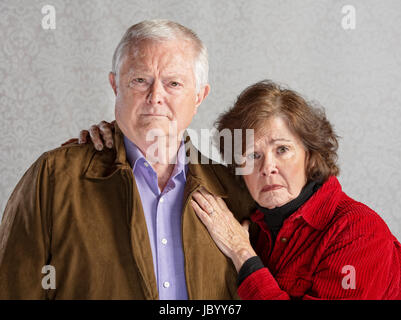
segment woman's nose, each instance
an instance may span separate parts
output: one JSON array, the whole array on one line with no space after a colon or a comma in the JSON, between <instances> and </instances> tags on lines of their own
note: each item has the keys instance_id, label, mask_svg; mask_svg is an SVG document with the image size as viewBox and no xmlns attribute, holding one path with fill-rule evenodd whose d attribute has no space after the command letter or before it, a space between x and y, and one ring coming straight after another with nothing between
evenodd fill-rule
<instances>
[{"instance_id":1,"label":"woman's nose","mask_svg":"<svg viewBox=\"0 0 401 320\"><path fill-rule=\"evenodd\" d=\"M266 156L265 160L263 163L261 173L264 176L269 176L273 174L277 174L278 172L278 171L274 157L267 155L269 156Z\"/></svg>"}]
</instances>

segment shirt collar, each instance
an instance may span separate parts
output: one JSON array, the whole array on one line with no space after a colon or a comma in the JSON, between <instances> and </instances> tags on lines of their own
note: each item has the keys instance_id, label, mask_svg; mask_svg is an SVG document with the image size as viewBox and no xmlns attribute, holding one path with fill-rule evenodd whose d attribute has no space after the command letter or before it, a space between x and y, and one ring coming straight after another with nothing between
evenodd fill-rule
<instances>
[{"instance_id":1,"label":"shirt collar","mask_svg":"<svg viewBox=\"0 0 401 320\"><path fill-rule=\"evenodd\" d=\"M145 157L139 148L130 140L124 135L123 137L124 141L124 144L127 156L127 159L131 166L134 171L139 162L145 163L145 162L150 164ZM187 169L186 160L185 145L183 140L182 140L179 148L177 154L177 162L174 168L173 172L171 176L174 177L178 175L182 172L184 180L186 179Z\"/></svg>"},{"instance_id":2,"label":"shirt collar","mask_svg":"<svg viewBox=\"0 0 401 320\"><path fill-rule=\"evenodd\" d=\"M185 189L184 198L186 199L194 190L200 186L205 187L208 191L217 196L224 198L228 198L228 192L221 182L228 178L231 174L221 165L217 165L216 163L202 155L191 142L189 134L185 131L183 137L184 141L184 145L180 151L178 157L182 165L185 169L180 177L185 179ZM120 170L132 170L132 165L128 160L127 149L124 142L124 135L116 122L115 124L114 147L111 149L106 148L102 152L98 152L92 145L87 145L92 154L87 164L85 164L86 169L84 173L85 178L105 181L113 176ZM181 152L186 155L184 161L181 157ZM127 145L130 145L128 138Z\"/></svg>"}]
</instances>

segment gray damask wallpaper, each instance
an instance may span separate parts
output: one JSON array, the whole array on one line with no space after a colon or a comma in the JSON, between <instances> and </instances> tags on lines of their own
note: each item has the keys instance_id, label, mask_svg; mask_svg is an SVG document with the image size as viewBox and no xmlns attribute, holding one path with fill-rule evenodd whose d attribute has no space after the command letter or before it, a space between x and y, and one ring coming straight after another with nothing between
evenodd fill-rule
<instances>
[{"instance_id":1,"label":"gray damask wallpaper","mask_svg":"<svg viewBox=\"0 0 401 320\"><path fill-rule=\"evenodd\" d=\"M126 29L131 25L143 19L164 18L174 20L192 28L202 38L209 50L211 94L202 105L191 126L194 129L211 128L218 114L229 107L241 90L253 82L267 78L286 84L323 106L341 138L339 151L341 170L340 180L344 189L350 196L367 204L380 214L397 237L401 240L401 172L399 168L401 156L401 2L397 0L318 0L285 1L269 0L191 0L145 0L104 0L66 1L0 0L0 144L1 150L0 175L0 212L3 212L6 202L16 184L30 164L44 151L55 148L68 139L77 136L80 130L100 121L114 119L114 96L107 79L114 49Z\"/></svg>"}]
</instances>

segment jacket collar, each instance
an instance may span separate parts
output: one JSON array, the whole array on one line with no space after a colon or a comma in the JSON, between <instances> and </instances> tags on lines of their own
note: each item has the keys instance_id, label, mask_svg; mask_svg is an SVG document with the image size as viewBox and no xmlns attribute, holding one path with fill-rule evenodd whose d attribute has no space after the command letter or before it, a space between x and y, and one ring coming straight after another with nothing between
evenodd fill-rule
<instances>
[{"instance_id":1,"label":"jacket collar","mask_svg":"<svg viewBox=\"0 0 401 320\"><path fill-rule=\"evenodd\" d=\"M219 165L217 163L201 154L195 147L192 143L189 136L186 131L184 135L184 140L186 151L186 156L188 164L188 173L187 182L189 185L186 191L191 191L191 186L196 187L203 187L212 194L223 198L227 197L227 191L225 187L221 184L215 171Z\"/></svg>"},{"instance_id":2,"label":"jacket collar","mask_svg":"<svg viewBox=\"0 0 401 320\"><path fill-rule=\"evenodd\" d=\"M315 193L310 199L309 199L293 214L287 219L292 220L301 217L310 225L315 229L322 230L328 225L334 215L343 194L341 186L338 180L335 176L331 176ZM252 221L261 223L263 221L264 215L261 211L256 211L251 217Z\"/></svg>"},{"instance_id":3,"label":"jacket collar","mask_svg":"<svg viewBox=\"0 0 401 320\"><path fill-rule=\"evenodd\" d=\"M323 230L329 223L334 215L342 196L342 189L340 184L338 180L335 176L331 176L322 186L311 198L310 201L308 201L300 208L299 213L305 220L309 224L316 229Z\"/></svg>"},{"instance_id":4,"label":"jacket collar","mask_svg":"<svg viewBox=\"0 0 401 320\"><path fill-rule=\"evenodd\" d=\"M115 175L115 173L122 169L126 169L130 168L129 162L128 162L124 145L123 136L120 128L115 123L114 146L112 149L105 148L101 151L97 151L92 144L87 145L87 149L88 147L92 153L89 160L84 173L84 177L88 179L97 180L106 180L110 178Z\"/></svg>"},{"instance_id":5,"label":"jacket collar","mask_svg":"<svg viewBox=\"0 0 401 320\"><path fill-rule=\"evenodd\" d=\"M186 187L186 196L195 189L202 186L211 193L217 196L223 197L227 197L227 191L217 178L214 167L209 164L214 164L211 160L203 156L193 145L187 132L185 132L184 137L186 156L186 163L188 163L188 171ZM124 136L119 126L115 123L114 145L113 149L105 149L100 152L95 150L93 146L89 146L93 152L85 171L84 176L89 179L102 180L106 180L115 175L117 171L124 169L128 169L132 170L128 160L124 144Z\"/></svg>"}]
</instances>

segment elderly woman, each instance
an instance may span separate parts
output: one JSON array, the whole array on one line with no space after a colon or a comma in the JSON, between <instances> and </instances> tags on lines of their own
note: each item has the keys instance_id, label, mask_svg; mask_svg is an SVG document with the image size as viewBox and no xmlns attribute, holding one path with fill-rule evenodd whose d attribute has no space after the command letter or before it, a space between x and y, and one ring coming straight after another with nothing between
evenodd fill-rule
<instances>
[{"instance_id":1,"label":"elderly woman","mask_svg":"<svg viewBox=\"0 0 401 320\"><path fill-rule=\"evenodd\" d=\"M254 146L243 155L246 161L240 165L252 170L239 178L246 186L258 207L251 217L251 232L247 232L250 222L245 220L241 225L234 217L222 199L201 189L193 194L192 206L220 250L231 259L238 273L238 295L244 299L401 299L401 245L391 233L383 220L369 207L348 197L343 191L336 177L340 172L336 163L338 142L331 125L321 110L312 107L296 92L281 87L270 81L262 81L248 87L239 96L233 107L217 119L218 130L254 129ZM112 134L105 121L99 125L104 137ZM232 163L233 175L239 164ZM225 144L220 144L223 155Z\"/></svg>"},{"instance_id":2,"label":"elderly woman","mask_svg":"<svg viewBox=\"0 0 401 320\"><path fill-rule=\"evenodd\" d=\"M337 138L331 125L321 110L312 107L294 91L282 88L269 81L262 81L247 88L241 93L233 107L218 119L218 130L254 129L254 147L252 152L245 151L245 164L252 168L251 173L243 176L243 180L257 204L257 209L250 217L257 227L256 236L252 245L249 239L248 222L239 224L222 199L202 190L193 194L193 208L222 252L231 259L238 272L238 295L244 299L401 299L401 246L380 217L369 207L352 199L344 193L336 176L340 173L336 164ZM224 147L222 143L220 152L224 155Z\"/></svg>"}]
</instances>

